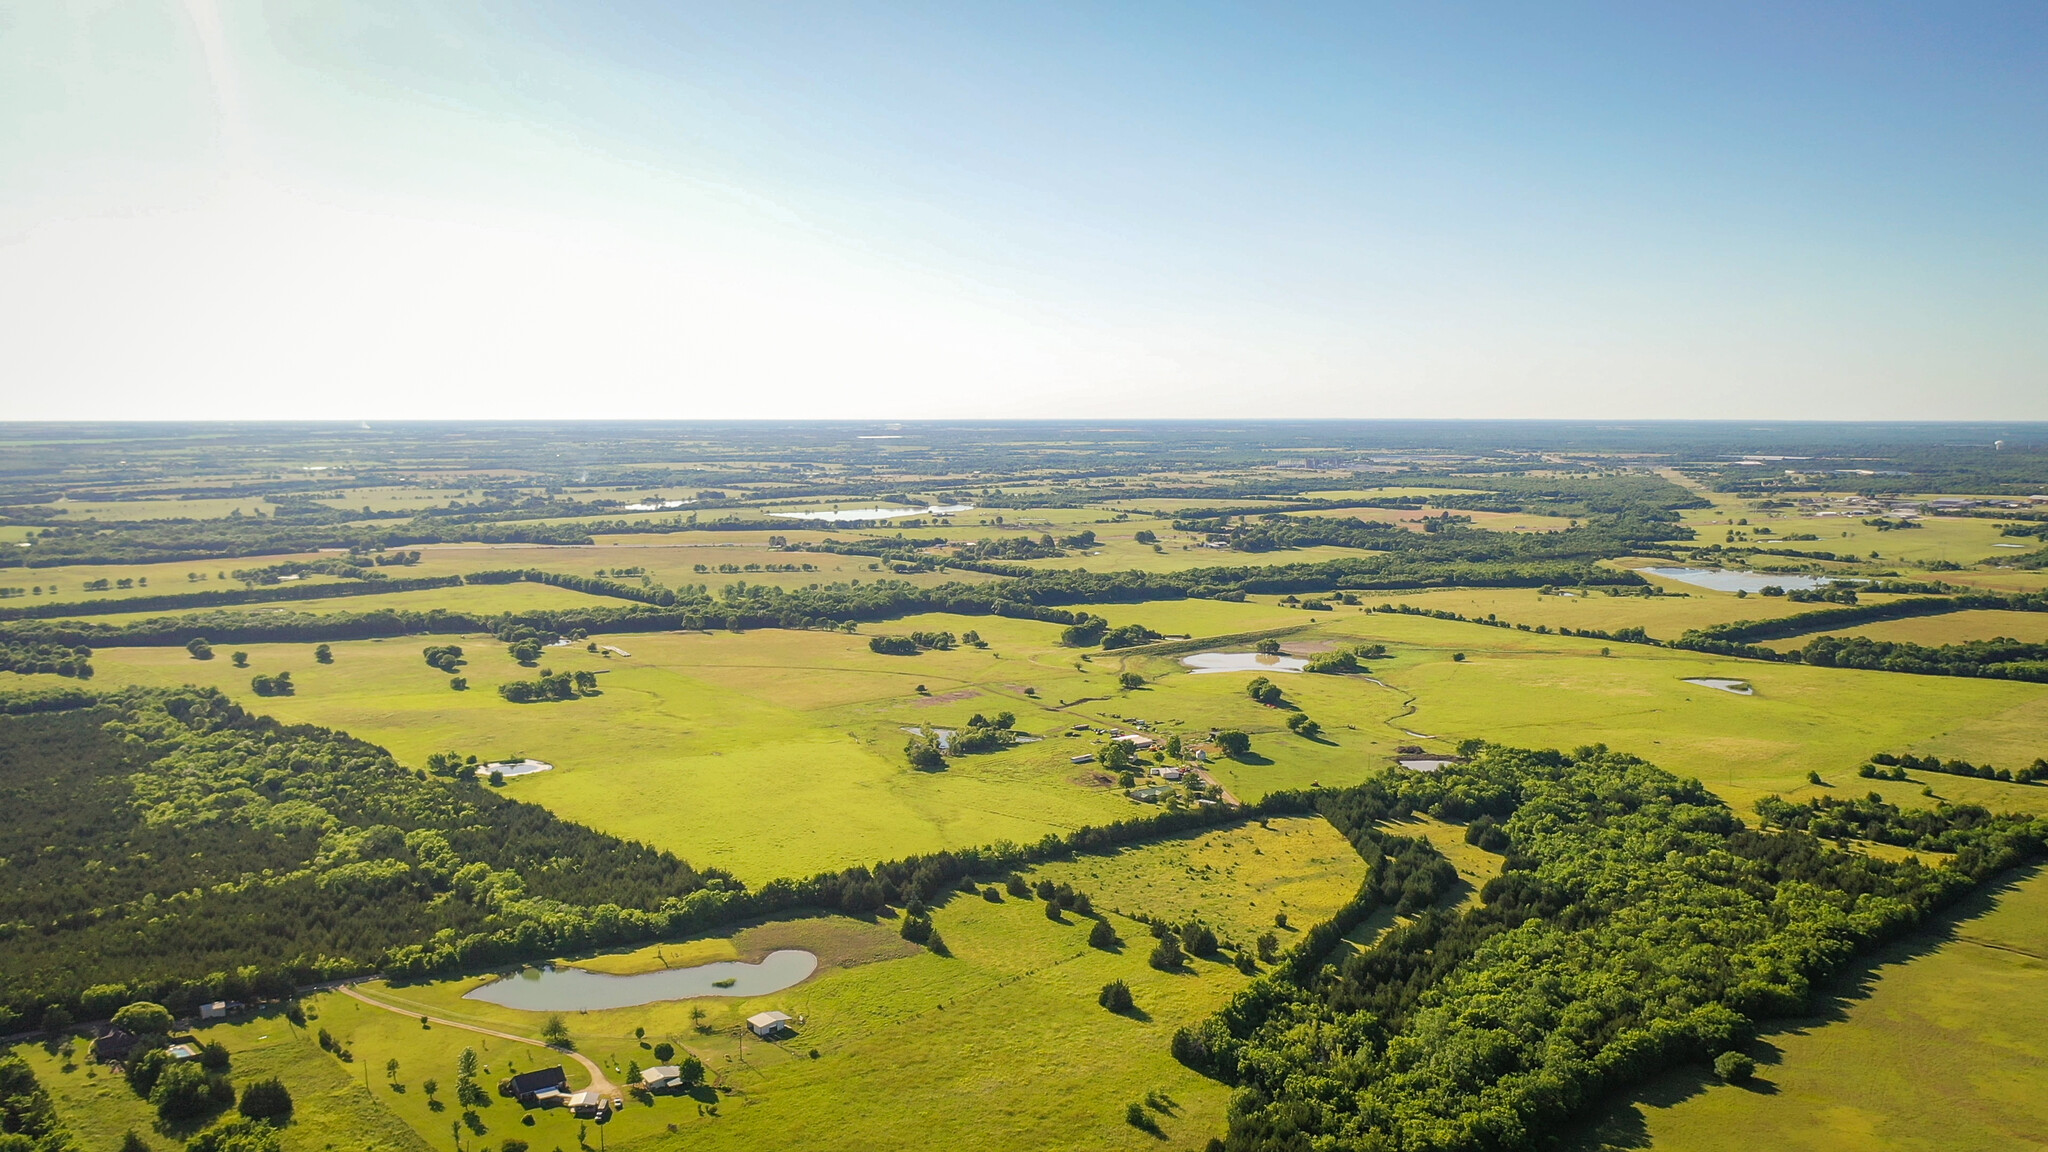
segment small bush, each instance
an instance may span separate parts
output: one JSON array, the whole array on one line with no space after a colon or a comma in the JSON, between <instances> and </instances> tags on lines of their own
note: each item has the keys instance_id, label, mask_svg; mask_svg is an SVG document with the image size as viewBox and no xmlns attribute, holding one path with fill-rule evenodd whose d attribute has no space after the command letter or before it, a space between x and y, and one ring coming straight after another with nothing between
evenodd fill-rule
<instances>
[{"instance_id":1,"label":"small bush","mask_svg":"<svg viewBox=\"0 0 2048 1152\"><path fill-rule=\"evenodd\" d=\"M1123 1013L1131 1011L1134 1006L1132 994L1126 982L1119 979L1104 985L1098 997L1098 1004L1112 1013Z\"/></svg>"},{"instance_id":2,"label":"small bush","mask_svg":"<svg viewBox=\"0 0 2048 1152\"><path fill-rule=\"evenodd\" d=\"M1113 950L1121 944L1121 940L1117 933L1107 920L1098 920L1090 930L1088 942L1091 947L1103 950Z\"/></svg>"},{"instance_id":3,"label":"small bush","mask_svg":"<svg viewBox=\"0 0 2048 1152\"><path fill-rule=\"evenodd\" d=\"M1755 1062L1750 1056L1738 1051L1725 1051L1715 1058L1713 1065L1715 1072L1723 1081L1733 1084L1748 1083L1753 1077L1755 1070Z\"/></svg>"}]
</instances>

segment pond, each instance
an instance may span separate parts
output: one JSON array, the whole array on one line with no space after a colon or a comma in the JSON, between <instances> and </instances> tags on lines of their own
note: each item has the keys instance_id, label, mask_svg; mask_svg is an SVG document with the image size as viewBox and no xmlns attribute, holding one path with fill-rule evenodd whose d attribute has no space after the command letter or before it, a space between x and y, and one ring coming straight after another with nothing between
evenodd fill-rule
<instances>
[{"instance_id":1,"label":"pond","mask_svg":"<svg viewBox=\"0 0 2048 1152\"><path fill-rule=\"evenodd\" d=\"M1682 682L1735 694L1749 696L1755 694L1753 688L1747 681L1721 678L1687 678Z\"/></svg>"},{"instance_id":2,"label":"pond","mask_svg":"<svg viewBox=\"0 0 2048 1152\"><path fill-rule=\"evenodd\" d=\"M506 779L553 770L553 764L528 758L515 761L499 761L480 765L476 770L476 775L481 778L488 778L494 771L502 774Z\"/></svg>"},{"instance_id":3,"label":"pond","mask_svg":"<svg viewBox=\"0 0 2048 1152\"><path fill-rule=\"evenodd\" d=\"M958 514L973 510L973 505L945 505L914 509L873 508L827 511L817 510L794 512L771 512L771 516L783 518L835 522L870 521L927 515L941 516Z\"/></svg>"},{"instance_id":4,"label":"pond","mask_svg":"<svg viewBox=\"0 0 2048 1152\"><path fill-rule=\"evenodd\" d=\"M1444 766L1458 763L1456 759L1435 757L1411 757L1396 760L1399 766L1408 770L1426 773L1440 771Z\"/></svg>"},{"instance_id":5,"label":"pond","mask_svg":"<svg viewBox=\"0 0 2048 1152\"><path fill-rule=\"evenodd\" d=\"M1301 658L1276 654L1205 652L1184 656L1181 662L1192 669L1195 674L1244 671L1298 673L1305 669L1307 661Z\"/></svg>"},{"instance_id":6,"label":"pond","mask_svg":"<svg viewBox=\"0 0 2048 1152\"><path fill-rule=\"evenodd\" d=\"M1723 592L1745 591L1755 595L1768 586L1777 586L1787 590L1824 588L1830 586L1837 578L1831 577L1680 567L1646 567L1643 572L1673 580Z\"/></svg>"},{"instance_id":7,"label":"pond","mask_svg":"<svg viewBox=\"0 0 2048 1152\"><path fill-rule=\"evenodd\" d=\"M758 996L791 987L810 977L819 964L814 952L788 949L771 952L758 963L726 961L631 975L612 975L571 967L531 968L474 989L463 997L526 1011L579 1011L613 1009L663 1001L713 996L730 997Z\"/></svg>"}]
</instances>

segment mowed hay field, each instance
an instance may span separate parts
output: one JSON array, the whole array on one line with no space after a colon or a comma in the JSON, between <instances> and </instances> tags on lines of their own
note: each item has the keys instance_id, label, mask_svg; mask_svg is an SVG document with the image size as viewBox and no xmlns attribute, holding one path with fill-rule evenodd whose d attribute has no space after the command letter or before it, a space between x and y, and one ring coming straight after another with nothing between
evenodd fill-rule
<instances>
[{"instance_id":1,"label":"mowed hay field","mask_svg":"<svg viewBox=\"0 0 2048 1152\"><path fill-rule=\"evenodd\" d=\"M710 1115L691 1097L631 1100L605 1136L621 1147L887 1149L920 1146L1015 1150L1160 1147L1160 1139L1125 1123L1125 1107L1155 1091L1171 1104L1151 1113L1172 1147L1198 1147L1223 1129L1228 1090L1181 1067L1168 1053L1171 1032L1204 1019L1249 979L1219 960L1198 959L1174 974L1147 965L1152 940L1144 923L1103 912L1125 943L1108 952L1086 944L1092 920L1071 915L1053 922L1037 899L953 894L933 912L950 957L903 945L894 918L868 921L833 915L770 923L731 934L574 961L595 970L622 972L760 954L777 947L809 948L820 955L819 973L793 988L756 998L706 998L564 1015L579 1047L619 1081L629 1060L650 1066L652 1044L664 1039L703 1058L711 1075L734 1089ZM1230 934L1251 933L1237 908L1265 894L1284 893L1299 928L1326 918L1356 894L1364 863L1326 823L1304 819L1241 826L1035 870L1025 878L1070 880L1105 907L1112 892L1151 897L1165 916L1199 858L1234 867L1207 879ZM439 1067L444 1086L462 1042L475 1043L496 1076L505 1042L417 1026L420 1014L531 1036L546 1016L461 998L490 977L397 986L366 984L365 993L406 1013L379 1013L333 995L318 997L320 1022L381 1070L388 1049L406 1066ZM529 1129L508 1102L496 1101L481 1113L491 1141L513 1135L541 1147L572 1147L577 1123L561 1112L539 1113ZM427 1112L416 1091L378 1099L435 1146L447 1134L447 1115ZM772 1008L801 1019L795 1037L771 1044L737 1034L745 1017ZM1130 983L1139 1012L1114 1016L1095 1003L1101 986L1116 978Z\"/></svg>"},{"instance_id":2,"label":"mowed hay field","mask_svg":"<svg viewBox=\"0 0 2048 1152\"><path fill-rule=\"evenodd\" d=\"M1810 634L1770 644L1772 648L1797 647L1818 636L1861 636L1877 641L1901 642L1932 646L2004 637L2034 643L2048 642L2048 613L2000 611L1967 611L1935 616L1878 622L1832 632Z\"/></svg>"},{"instance_id":3,"label":"mowed hay field","mask_svg":"<svg viewBox=\"0 0 2048 1152\"><path fill-rule=\"evenodd\" d=\"M1884 949L1822 992L1820 1015L1770 1026L1750 1051L1760 1059L1757 1080L1746 1088L1719 1083L1702 1069L1680 1070L1636 1092L1593 1125L1575 1146L1582 1149L1654 1149L1660 1152L1747 1152L1752 1149L1988 1152L2048 1145L2048 937L2048 874L2033 868L1968 901L1941 925Z\"/></svg>"}]
</instances>

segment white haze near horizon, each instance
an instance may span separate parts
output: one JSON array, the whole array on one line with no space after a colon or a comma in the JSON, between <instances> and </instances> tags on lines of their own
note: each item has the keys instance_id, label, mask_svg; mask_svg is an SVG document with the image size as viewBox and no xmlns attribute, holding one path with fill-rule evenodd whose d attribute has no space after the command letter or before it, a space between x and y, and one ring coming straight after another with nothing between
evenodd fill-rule
<instances>
[{"instance_id":1,"label":"white haze near horizon","mask_svg":"<svg viewBox=\"0 0 2048 1152\"><path fill-rule=\"evenodd\" d=\"M1790 253L1778 284L1708 261L1604 280L1570 271L1641 263L1642 251L1536 256L1538 241L1486 250L1489 234L1439 236L1400 220L1402 205L1317 225L1329 234L1373 230L1341 259L1296 236L1249 255L1162 221L1158 236L1122 237L1084 214L931 195L930 203L863 201L853 188L764 177L767 161L595 130L588 119L548 115L589 93L699 117L756 118L772 155L777 125L739 93L634 73L394 0L337 34L304 18L196 1L89 2L5 7L0 106L0 341L9 382L0 418L743 418L1171 417L2048 418L2048 347L2034 297L1948 282L1919 297L1812 253ZM418 76L376 52L377 36L459 44L475 74Z\"/></svg>"}]
</instances>

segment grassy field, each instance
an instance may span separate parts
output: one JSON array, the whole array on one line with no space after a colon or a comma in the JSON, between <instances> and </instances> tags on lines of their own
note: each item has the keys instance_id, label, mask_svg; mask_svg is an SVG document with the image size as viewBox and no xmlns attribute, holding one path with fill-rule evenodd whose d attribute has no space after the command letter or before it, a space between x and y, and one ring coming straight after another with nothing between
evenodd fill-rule
<instances>
[{"instance_id":1,"label":"grassy field","mask_svg":"<svg viewBox=\"0 0 2048 1152\"><path fill-rule=\"evenodd\" d=\"M622 1147L892 1149L916 1145L996 1149L1109 1148L1197 1147L1222 1128L1227 1089L1182 1069L1166 1052L1171 1031L1203 1018L1247 980L1223 962L1197 959L1184 973L1158 973L1145 963L1151 940L1143 924L1109 913L1125 944L1113 952L1087 947L1088 919L1048 920L1036 899L955 897L933 916L951 956L904 946L891 919L871 922L836 916L774 922L721 936L574 961L597 970L620 972L760 954L775 947L808 947L821 955L819 974L792 989L757 998L711 998L565 1015L580 1049L620 1080L629 1061L652 1065L651 1044L666 1039L699 1056L730 1093L631 1102L604 1135ZM1284 900L1298 929L1327 916L1353 896L1364 869L1356 853L1321 820L1286 820L1226 830L1037 870L1027 878L1071 879L1106 907L1114 894L1145 898L1160 915L1214 910L1218 924L1249 934L1242 902ZM384 1059L399 1058L404 1081L435 1071L447 1085L460 1047L474 1043L493 1075L537 1064L536 1054L449 1028L419 1029L417 1013L523 1034L538 1031L542 1016L460 998L483 978L395 987L371 984L366 993L415 1015L381 1013L335 995L318 997L319 1020L381 1074ZM507 1102L496 1101L479 1115L492 1142L511 1134L541 1147L574 1147L578 1122L559 1112L540 1112L529 1129ZM437 1148L450 1117L428 1111L415 1083L404 1093L385 1091L375 1098ZM801 1019L797 1037L772 1045L736 1034L745 1016L773 1007ZM1130 983L1140 1011L1119 1017L1097 1007L1094 996L1112 978ZM1161 1136L1127 1125L1125 1106L1156 1092L1164 1109L1149 1109Z\"/></svg>"},{"instance_id":2,"label":"grassy field","mask_svg":"<svg viewBox=\"0 0 2048 1152\"><path fill-rule=\"evenodd\" d=\"M1873 751L1904 750L1952 755L2009 766L2031 762L2048 727L2048 686L1759 663L1635 645L1618 645L1406 616L1340 617L1330 626L1398 645L1377 678L1414 698L1415 711L1397 722L1403 728L1439 738L1438 747L1472 736L1518 745L1565 748L1597 742L1639 754L1675 772L1696 775L1743 810L1763 793L1798 796L1816 788L1804 780L1811 769L1837 787L1864 792L1870 784L1896 801L1921 804L1922 781L1887 783L1855 779L1853 772ZM1941 776L1928 782L1940 796L2006 808L2048 812L2048 789ZM1742 696L1686 683L1687 678L1745 679L1756 695Z\"/></svg>"},{"instance_id":3,"label":"grassy field","mask_svg":"<svg viewBox=\"0 0 2048 1152\"><path fill-rule=\"evenodd\" d=\"M1810 634L1766 645L1773 648L1798 647L1818 636L1861 636L1880 641L1905 642L1933 646L2004 637L2037 643L2048 642L2048 613L1996 611L1968 611L1936 616L1878 622L1831 632Z\"/></svg>"},{"instance_id":4,"label":"grassy field","mask_svg":"<svg viewBox=\"0 0 2048 1152\"><path fill-rule=\"evenodd\" d=\"M317 615L383 610L425 612L435 608L479 614L581 608L617 608L632 602L536 583L519 582L510 584L457 586L444 588L279 602L214 609L192 609L193 613L268 611L313 613ZM168 615L163 611L97 614L88 618L97 623L118 624Z\"/></svg>"},{"instance_id":5,"label":"grassy field","mask_svg":"<svg viewBox=\"0 0 2048 1152\"><path fill-rule=\"evenodd\" d=\"M1973 899L1935 929L1883 949L1825 991L1818 1015L1770 1027L1752 1048L1760 1063L1757 1081L1741 1088L1720 1083L1702 1068L1684 1068L1635 1093L1592 1125L1576 1144L1580 1149L1655 1149L1661 1152L1733 1152L1761 1148L1822 1152L1850 1148L1874 1152L1969 1151L2040 1147L2048 1139L2048 1042L2038 1023L2048 1015L2048 874L2035 870Z\"/></svg>"},{"instance_id":6,"label":"grassy field","mask_svg":"<svg viewBox=\"0 0 2048 1152\"><path fill-rule=\"evenodd\" d=\"M43 594L5 600L5 606L20 607L59 600L70 603L241 589L246 586L229 575L233 570L260 567L289 560L317 559L317 553L297 554L213 561L188 561L123 565L66 565L37 568L0 569L0 586L41 587ZM340 578L316 574L305 578L306 583L342 583ZM102 579L110 581L108 590L87 592L85 583ZM114 586L122 578L134 582L127 589Z\"/></svg>"},{"instance_id":7,"label":"grassy field","mask_svg":"<svg viewBox=\"0 0 2048 1152\"><path fill-rule=\"evenodd\" d=\"M1040 866L1033 875L1067 883L1088 894L1099 911L1141 914L1179 922L1194 917L1215 928L1222 937L1250 946L1260 933L1274 930L1273 915L1286 913L1292 925L1285 938L1328 917L1355 894L1366 872L1357 851L1324 819L1313 817L1277 819L1130 848L1108 857L1090 857Z\"/></svg>"}]
</instances>

